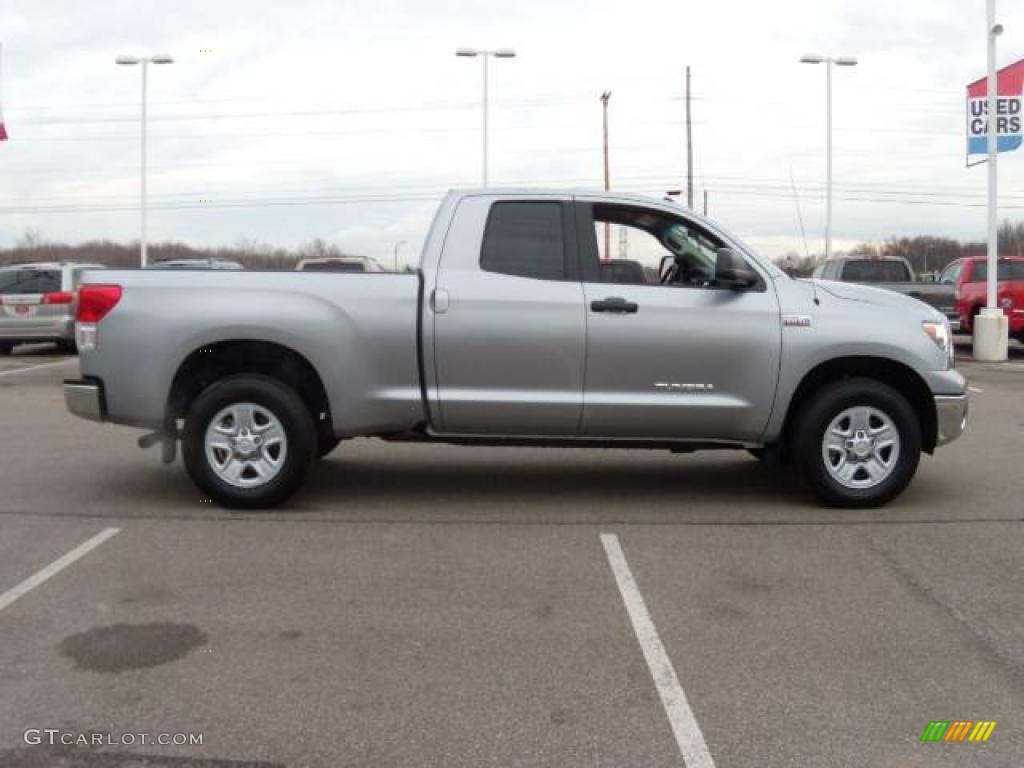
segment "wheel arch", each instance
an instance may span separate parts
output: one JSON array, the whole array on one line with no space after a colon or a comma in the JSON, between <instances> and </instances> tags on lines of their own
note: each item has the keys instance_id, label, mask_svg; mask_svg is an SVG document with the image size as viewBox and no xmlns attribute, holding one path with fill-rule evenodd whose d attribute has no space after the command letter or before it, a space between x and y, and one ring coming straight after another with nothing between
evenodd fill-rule
<instances>
[{"instance_id":1,"label":"wheel arch","mask_svg":"<svg viewBox=\"0 0 1024 768\"><path fill-rule=\"evenodd\" d=\"M817 392L835 382L854 377L870 378L890 386L901 394L913 408L921 428L922 450L929 454L933 452L937 442L937 419L933 395L924 379L908 365L888 358L868 356L847 356L822 362L805 374L791 397L782 429L783 440L788 441L801 408Z\"/></svg>"},{"instance_id":2,"label":"wheel arch","mask_svg":"<svg viewBox=\"0 0 1024 768\"><path fill-rule=\"evenodd\" d=\"M283 344L260 340L235 339L219 341L198 347L184 357L173 376L166 403L165 422L169 431L175 430L176 421L186 417L192 402L209 385L227 376L245 373L260 374L272 377L292 387L299 395L308 408L319 433L326 437L333 437L330 403L320 374L304 355Z\"/></svg>"}]
</instances>

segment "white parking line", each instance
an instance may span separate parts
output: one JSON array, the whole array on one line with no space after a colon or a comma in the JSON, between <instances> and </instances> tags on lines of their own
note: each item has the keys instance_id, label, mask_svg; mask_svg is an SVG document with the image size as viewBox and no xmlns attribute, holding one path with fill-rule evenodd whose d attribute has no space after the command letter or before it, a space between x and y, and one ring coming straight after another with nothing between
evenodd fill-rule
<instances>
[{"instance_id":1,"label":"white parking line","mask_svg":"<svg viewBox=\"0 0 1024 768\"><path fill-rule=\"evenodd\" d=\"M16 586L0 595L0 612L4 609L31 590L40 585L95 548L118 533L121 529L115 528L108 528L79 545Z\"/></svg>"},{"instance_id":2,"label":"white parking line","mask_svg":"<svg viewBox=\"0 0 1024 768\"><path fill-rule=\"evenodd\" d=\"M612 534L601 534L600 538L631 622L669 721L686 768L715 768L701 732L670 660L653 623L616 535Z\"/></svg>"},{"instance_id":3,"label":"white parking line","mask_svg":"<svg viewBox=\"0 0 1024 768\"><path fill-rule=\"evenodd\" d=\"M984 390L981 389L976 387L970 386L968 386L968 390L973 393L983 393Z\"/></svg>"},{"instance_id":4,"label":"white parking line","mask_svg":"<svg viewBox=\"0 0 1024 768\"><path fill-rule=\"evenodd\" d=\"M67 359L53 362L18 368L0 372L0 377L42 369L59 365L63 365L76 359L72 357Z\"/></svg>"}]
</instances>

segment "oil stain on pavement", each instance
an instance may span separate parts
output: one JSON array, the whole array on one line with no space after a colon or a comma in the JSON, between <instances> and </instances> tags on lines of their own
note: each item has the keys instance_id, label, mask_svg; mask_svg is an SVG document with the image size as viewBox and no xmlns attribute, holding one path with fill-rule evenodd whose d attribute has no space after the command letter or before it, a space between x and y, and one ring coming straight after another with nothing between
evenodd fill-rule
<instances>
[{"instance_id":1,"label":"oil stain on pavement","mask_svg":"<svg viewBox=\"0 0 1024 768\"><path fill-rule=\"evenodd\" d=\"M59 645L60 652L74 661L77 668L103 673L118 673L123 671L153 667L180 659L207 641L207 636L192 624L164 623L137 624L120 624L98 627L66 637Z\"/></svg>"}]
</instances>

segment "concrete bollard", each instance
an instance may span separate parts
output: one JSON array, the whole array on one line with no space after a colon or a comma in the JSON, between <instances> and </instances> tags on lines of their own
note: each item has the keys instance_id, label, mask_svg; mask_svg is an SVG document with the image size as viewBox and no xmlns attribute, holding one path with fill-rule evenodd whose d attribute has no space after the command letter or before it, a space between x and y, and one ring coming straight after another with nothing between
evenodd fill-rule
<instances>
[{"instance_id":1,"label":"concrete bollard","mask_svg":"<svg viewBox=\"0 0 1024 768\"><path fill-rule=\"evenodd\" d=\"M1009 325L1008 318L1000 308L982 308L980 314L974 318L973 333L973 351L974 359L981 362L1002 362L1008 360L1008 339Z\"/></svg>"}]
</instances>

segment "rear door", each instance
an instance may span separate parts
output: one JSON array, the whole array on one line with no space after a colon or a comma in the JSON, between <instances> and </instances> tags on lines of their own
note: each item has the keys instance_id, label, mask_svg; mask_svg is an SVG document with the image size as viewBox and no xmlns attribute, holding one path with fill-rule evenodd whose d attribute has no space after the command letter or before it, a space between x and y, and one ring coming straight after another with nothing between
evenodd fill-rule
<instances>
[{"instance_id":1,"label":"rear door","mask_svg":"<svg viewBox=\"0 0 1024 768\"><path fill-rule=\"evenodd\" d=\"M780 313L773 283L764 274L758 287L741 292L713 285L715 252L725 243L681 214L634 205L595 203L579 204L579 235L588 323L587 357L582 434L590 437L757 441L771 413L779 369L781 344Z\"/></svg>"},{"instance_id":2,"label":"rear door","mask_svg":"<svg viewBox=\"0 0 1024 768\"><path fill-rule=\"evenodd\" d=\"M435 286L426 286L433 320L433 353L440 417L439 431L450 434L524 436L576 436L582 409L586 329L571 203L551 196L511 198L480 195L461 199L444 242Z\"/></svg>"},{"instance_id":3,"label":"rear door","mask_svg":"<svg viewBox=\"0 0 1024 768\"><path fill-rule=\"evenodd\" d=\"M25 268L0 271L0 338L7 334L13 337L30 337L35 333L42 335L51 331L64 307L59 303L65 298L70 303L70 293L66 297L62 289L61 268Z\"/></svg>"}]
</instances>

